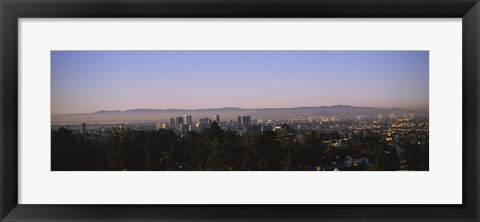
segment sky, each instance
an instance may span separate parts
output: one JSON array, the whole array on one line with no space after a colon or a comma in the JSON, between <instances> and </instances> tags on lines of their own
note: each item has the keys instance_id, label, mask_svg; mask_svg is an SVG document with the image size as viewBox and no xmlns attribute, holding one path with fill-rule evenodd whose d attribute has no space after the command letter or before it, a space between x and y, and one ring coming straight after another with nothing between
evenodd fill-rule
<instances>
[{"instance_id":1,"label":"sky","mask_svg":"<svg viewBox=\"0 0 480 222\"><path fill-rule=\"evenodd\" d=\"M101 110L124 110L141 108L162 109L176 108L183 109L219 108L226 107L255 108L281 108L305 106L344 105L384 108L401 108L428 109L429 96L429 51L237 51L165 51L51 51L51 102L52 114L92 113Z\"/></svg>"}]
</instances>

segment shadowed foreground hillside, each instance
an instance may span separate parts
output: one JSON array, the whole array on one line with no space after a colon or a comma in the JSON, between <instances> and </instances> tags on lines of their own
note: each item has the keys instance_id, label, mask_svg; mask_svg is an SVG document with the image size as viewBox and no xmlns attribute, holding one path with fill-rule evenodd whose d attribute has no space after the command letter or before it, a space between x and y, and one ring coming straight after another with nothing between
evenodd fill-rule
<instances>
[{"instance_id":1,"label":"shadowed foreground hillside","mask_svg":"<svg viewBox=\"0 0 480 222\"><path fill-rule=\"evenodd\" d=\"M401 153L374 135L364 136L357 136L347 140L341 148L329 146L325 141L340 139L340 135L336 133L321 134L316 131L307 131L295 133L286 125L282 126L281 132L257 132L253 126L253 132L240 135L233 131L221 129L217 123L213 122L209 128L199 132L192 132L177 134L171 130L140 131L119 127L111 135L98 135L87 133L75 133L64 128L52 131L52 161L51 166L53 171L163 171L167 170L180 171L279 171L314 170L428 170L428 144L413 144L408 141L399 141L403 145Z\"/></svg>"}]
</instances>

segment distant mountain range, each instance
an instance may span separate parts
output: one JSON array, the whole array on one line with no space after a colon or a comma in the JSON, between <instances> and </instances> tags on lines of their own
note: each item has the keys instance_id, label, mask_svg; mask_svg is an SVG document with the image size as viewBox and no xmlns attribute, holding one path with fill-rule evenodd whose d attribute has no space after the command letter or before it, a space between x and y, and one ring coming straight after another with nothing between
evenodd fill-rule
<instances>
[{"instance_id":1,"label":"distant mountain range","mask_svg":"<svg viewBox=\"0 0 480 222\"><path fill-rule=\"evenodd\" d=\"M222 121L230 117L233 121L237 116L246 115L250 115L252 119L275 120L303 118L310 116L334 117L345 120L355 119L358 115L375 118L379 115L386 115L392 113L402 113L419 112L415 110L396 108L386 108L358 107L346 105L335 105L333 106L299 107L287 108L271 108L249 109L234 107L215 108L205 109L134 109L122 111L120 110L102 110L92 113L71 114L57 115L52 115L52 124L61 123L96 122L131 122L133 121L144 122L167 121L169 118L186 115L191 115L195 119L202 117L208 117L212 118L215 115L220 115ZM422 111L428 113L429 111Z\"/></svg>"},{"instance_id":2,"label":"distant mountain range","mask_svg":"<svg viewBox=\"0 0 480 222\"><path fill-rule=\"evenodd\" d=\"M137 113L161 113L184 112L189 112L193 113L202 112L250 112L254 111L258 112L262 112L266 111L271 112L285 111L290 112L316 112L320 111L349 112L369 112L373 111L376 112L380 111L383 112L387 111L389 112L408 111L407 109L393 108L382 108L362 107L358 107L346 105L336 105L332 106L326 106L304 107L282 108L260 108L250 109L234 107L215 108L201 109L132 109L123 111L119 110L101 110L90 114L115 114L124 113L128 114ZM69 115L79 115L77 114L66 114Z\"/></svg>"}]
</instances>

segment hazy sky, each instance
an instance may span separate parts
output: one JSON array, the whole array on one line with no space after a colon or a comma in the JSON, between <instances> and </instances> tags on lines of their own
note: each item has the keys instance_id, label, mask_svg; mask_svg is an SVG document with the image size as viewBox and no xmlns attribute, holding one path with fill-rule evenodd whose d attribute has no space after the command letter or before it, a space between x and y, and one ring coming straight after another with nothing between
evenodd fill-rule
<instances>
[{"instance_id":1,"label":"hazy sky","mask_svg":"<svg viewBox=\"0 0 480 222\"><path fill-rule=\"evenodd\" d=\"M90 113L100 110L122 110L140 108L156 108L160 109L177 108L189 109L230 107L253 108L274 108L303 106L344 105L396 108L428 108L429 76L429 51L51 51L51 90L52 114Z\"/></svg>"}]
</instances>

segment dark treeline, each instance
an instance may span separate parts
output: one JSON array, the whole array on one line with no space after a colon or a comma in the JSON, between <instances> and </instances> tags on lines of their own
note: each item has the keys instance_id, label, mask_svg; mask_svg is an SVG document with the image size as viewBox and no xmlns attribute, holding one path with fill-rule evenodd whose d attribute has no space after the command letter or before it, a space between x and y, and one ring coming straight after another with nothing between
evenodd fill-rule
<instances>
[{"instance_id":1,"label":"dark treeline","mask_svg":"<svg viewBox=\"0 0 480 222\"><path fill-rule=\"evenodd\" d=\"M201 132L190 132L180 135L171 130L145 131L140 131L123 128L117 129L113 134L106 136L98 136L86 133L82 134L73 132L64 128L52 132L52 171L114 171L127 170L131 171L198 170L221 171L270 171L315 170L316 166L340 162L347 156L355 158L365 157L372 160L372 165L364 170L401 170L401 163L397 152L374 136L366 137L356 137L348 141L347 148L334 148L323 142L334 139L341 139L340 134L336 133L323 134L316 131L308 131L294 135L288 125L283 125L281 132L256 132L240 135L233 131L223 130L214 122L211 127ZM406 142L402 156L406 161L407 170L428 170L428 144L420 146Z\"/></svg>"}]
</instances>

